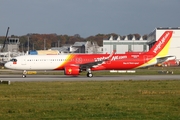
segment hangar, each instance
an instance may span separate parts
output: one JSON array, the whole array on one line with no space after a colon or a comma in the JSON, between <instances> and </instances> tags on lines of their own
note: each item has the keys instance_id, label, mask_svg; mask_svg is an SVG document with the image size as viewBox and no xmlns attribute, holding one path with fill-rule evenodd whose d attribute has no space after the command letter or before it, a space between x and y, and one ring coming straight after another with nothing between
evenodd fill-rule
<instances>
[{"instance_id":1,"label":"hangar","mask_svg":"<svg viewBox=\"0 0 180 120\"><path fill-rule=\"evenodd\" d=\"M171 42L169 51L169 55L177 56L176 57L176 59L180 60L180 52L179 54L180 48L180 27L174 28L170 27L166 28L158 27L159 28L155 28L148 36L146 40L142 39L142 36L140 39L136 40L134 36L132 39L126 39L128 38L126 35L125 39L121 39L121 35L120 37L119 35L117 39L112 38L114 37L112 36L108 39L104 39L103 42L103 53L110 53L114 50L116 50L116 53L123 54L127 52L144 52L148 51L161 36L164 32L169 30L173 31L173 34Z\"/></svg>"},{"instance_id":2,"label":"hangar","mask_svg":"<svg viewBox=\"0 0 180 120\"><path fill-rule=\"evenodd\" d=\"M123 39L121 39L121 35L120 37L119 35L117 39L112 38L114 37L112 36L107 40L103 40L103 53L111 53L111 51L116 50L116 53L123 54L126 52L144 52L149 50L148 47L148 43L147 43L148 41L141 38L139 40L135 39L135 37L134 35L132 39L128 39L128 36L127 36Z\"/></svg>"}]
</instances>

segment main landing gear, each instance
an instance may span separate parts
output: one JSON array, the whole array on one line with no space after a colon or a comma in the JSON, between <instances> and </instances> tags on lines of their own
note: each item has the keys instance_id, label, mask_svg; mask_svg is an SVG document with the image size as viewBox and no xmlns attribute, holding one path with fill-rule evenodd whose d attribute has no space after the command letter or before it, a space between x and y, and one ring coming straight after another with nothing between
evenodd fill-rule
<instances>
[{"instance_id":1,"label":"main landing gear","mask_svg":"<svg viewBox=\"0 0 180 120\"><path fill-rule=\"evenodd\" d=\"M24 69L22 77L25 78L26 77L27 71L25 70Z\"/></svg>"},{"instance_id":2,"label":"main landing gear","mask_svg":"<svg viewBox=\"0 0 180 120\"><path fill-rule=\"evenodd\" d=\"M87 77L91 77L89 78L93 77L93 75L91 71L91 69L86 70L88 71L87 76Z\"/></svg>"}]
</instances>

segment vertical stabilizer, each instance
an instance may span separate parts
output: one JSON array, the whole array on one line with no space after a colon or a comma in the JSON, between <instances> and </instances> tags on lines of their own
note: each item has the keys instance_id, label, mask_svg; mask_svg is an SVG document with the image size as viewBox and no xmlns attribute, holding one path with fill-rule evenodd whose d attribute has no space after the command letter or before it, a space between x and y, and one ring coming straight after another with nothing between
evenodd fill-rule
<instances>
[{"instance_id":1,"label":"vertical stabilizer","mask_svg":"<svg viewBox=\"0 0 180 120\"><path fill-rule=\"evenodd\" d=\"M165 56L169 53L168 52L170 45L170 39L171 41L173 31L165 31L161 37L159 39L153 46L149 51L148 54L152 54L154 56L163 57L161 56Z\"/></svg>"}]
</instances>

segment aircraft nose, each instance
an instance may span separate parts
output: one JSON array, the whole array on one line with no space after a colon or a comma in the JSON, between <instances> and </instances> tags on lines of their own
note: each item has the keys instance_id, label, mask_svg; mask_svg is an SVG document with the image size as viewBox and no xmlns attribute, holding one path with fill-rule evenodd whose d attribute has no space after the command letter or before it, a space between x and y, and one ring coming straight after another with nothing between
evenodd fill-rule
<instances>
[{"instance_id":1,"label":"aircraft nose","mask_svg":"<svg viewBox=\"0 0 180 120\"><path fill-rule=\"evenodd\" d=\"M8 62L6 63L5 63L4 67L6 68L10 68L10 63Z\"/></svg>"}]
</instances>

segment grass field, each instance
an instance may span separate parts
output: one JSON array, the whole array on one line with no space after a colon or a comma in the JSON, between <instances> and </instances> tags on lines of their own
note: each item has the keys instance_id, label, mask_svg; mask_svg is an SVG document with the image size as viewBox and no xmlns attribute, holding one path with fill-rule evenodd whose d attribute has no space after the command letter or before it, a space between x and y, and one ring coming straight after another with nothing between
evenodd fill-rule
<instances>
[{"instance_id":1,"label":"grass field","mask_svg":"<svg viewBox=\"0 0 180 120\"><path fill-rule=\"evenodd\" d=\"M167 81L111 81L101 82L97 81L81 82L14 82L10 85L0 84L0 107L1 105L0 114L0 120L31 120L29 119L38 120L40 119L45 120L72 119L81 119L85 120L92 119L103 119L138 120L176 120L180 119L180 81L169 80Z\"/></svg>"}]
</instances>

